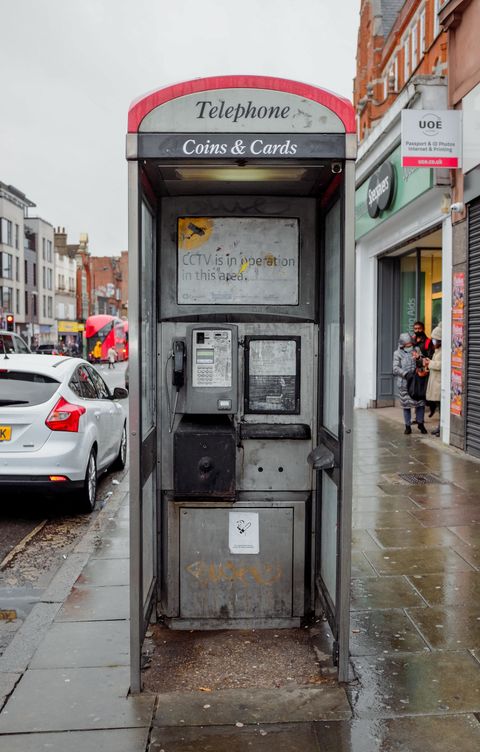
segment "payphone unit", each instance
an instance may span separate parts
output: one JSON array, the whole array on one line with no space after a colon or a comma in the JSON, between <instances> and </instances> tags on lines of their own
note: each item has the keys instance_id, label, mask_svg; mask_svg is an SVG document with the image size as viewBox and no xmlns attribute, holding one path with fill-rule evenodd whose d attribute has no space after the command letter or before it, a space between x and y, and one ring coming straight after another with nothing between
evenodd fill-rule
<instances>
[{"instance_id":1,"label":"payphone unit","mask_svg":"<svg viewBox=\"0 0 480 752\"><path fill-rule=\"evenodd\" d=\"M192 81L160 90L137 101L130 110L128 145L130 200L129 279L131 363L130 378L132 569L139 587L132 587L132 630L142 637L153 605L169 627L180 629L298 627L305 616L324 609L339 647L340 678L348 676L348 618L351 496L353 275L353 211L356 134L354 110L349 102L327 91L282 78L229 76ZM139 665L138 651L132 641L132 665Z\"/></svg>"}]
</instances>

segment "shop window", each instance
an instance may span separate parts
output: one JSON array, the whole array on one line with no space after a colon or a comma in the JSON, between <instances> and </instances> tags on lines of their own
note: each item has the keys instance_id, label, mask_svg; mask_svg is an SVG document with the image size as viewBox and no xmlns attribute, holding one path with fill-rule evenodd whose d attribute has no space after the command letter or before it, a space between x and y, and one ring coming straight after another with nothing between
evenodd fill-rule
<instances>
[{"instance_id":1,"label":"shop window","mask_svg":"<svg viewBox=\"0 0 480 752\"><path fill-rule=\"evenodd\" d=\"M400 332L412 332L414 321L421 320L425 325L425 330L428 335L441 319L442 297L442 257L440 249L419 249L400 259Z\"/></svg>"}]
</instances>

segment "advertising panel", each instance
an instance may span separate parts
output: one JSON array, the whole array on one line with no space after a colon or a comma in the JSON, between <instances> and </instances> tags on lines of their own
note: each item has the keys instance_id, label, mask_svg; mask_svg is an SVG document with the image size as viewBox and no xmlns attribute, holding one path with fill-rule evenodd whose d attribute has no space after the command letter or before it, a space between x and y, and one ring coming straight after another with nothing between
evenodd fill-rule
<instances>
[{"instance_id":1,"label":"advertising panel","mask_svg":"<svg viewBox=\"0 0 480 752\"><path fill-rule=\"evenodd\" d=\"M453 110L427 111L421 110L410 109L402 111L401 131L402 167L453 168L459 168L462 164L462 112Z\"/></svg>"},{"instance_id":2,"label":"advertising panel","mask_svg":"<svg viewBox=\"0 0 480 752\"><path fill-rule=\"evenodd\" d=\"M177 296L178 304L203 304L218 305L225 304L248 305L262 303L268 305L298 305L299 253L299 235L298 218L215 217L181 217L178 221L178 244L177 255L178 281Z\"/></svg>"}]
</instances>

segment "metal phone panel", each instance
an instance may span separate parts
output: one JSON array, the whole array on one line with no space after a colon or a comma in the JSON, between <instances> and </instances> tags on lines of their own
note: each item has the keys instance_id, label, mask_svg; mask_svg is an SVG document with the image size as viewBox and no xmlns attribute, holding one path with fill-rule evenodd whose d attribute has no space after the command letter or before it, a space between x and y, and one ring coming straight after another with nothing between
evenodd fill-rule
<instances>
[{"instance_id":1,"label":"metal phone panel","mask_svg":"<svg viewBox=\"0 0 480 752\"><path fill-rule=\"evenodd\" d=\"M311 468L307 461L307 457L311 447L311 441L301 441L283 440L279 441L250 439L242 442L244 450L241 485L242 490L249 491L307 491L311 489Z\"/></svg>"},{"instance_id":2,"label":"metal phone panel","mask_svg":"<svg viewBox=\"0 0 480 752\"><path fill-rule=\"evenodd\" d=\"M252 619L288 617L293 616L293 534L294 512L291 507L281 508L259 508L243 509L237 512L224 508L181 508L180 513L180 617L195 619L226 619L247 618ZM232 553L229 547L229 514L239 514L247 519L258 519L259 535L259 554L244 554Z\"/></svg>"},{"instance_id":3,"label":"metal phone panel","mask_svg":"<svg viewBox=\"0 0 480 752\"><path fill-rule=\"evenodd\" d=\"M187 326L186 350L187 354L185 412L191 414L232 414L237 412L238 406L238 330L236 325L205 326L199 324ZM197 341L202 336L202 342Z\"/></svg>"}]
</instances>

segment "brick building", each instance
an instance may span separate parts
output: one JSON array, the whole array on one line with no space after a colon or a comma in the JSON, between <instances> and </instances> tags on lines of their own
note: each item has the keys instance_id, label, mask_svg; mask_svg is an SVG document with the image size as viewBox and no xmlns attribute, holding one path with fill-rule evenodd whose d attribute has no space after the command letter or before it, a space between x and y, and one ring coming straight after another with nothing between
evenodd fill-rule
<instances>
[{"instance_id":1,"label":"brick building","mask_svg":"<svg viewBox=\"0 0 480 752\"><path fill-rule=\"evenodd\" d=\"M359 144L356 177L356 245L357 287L363 293L357 297L356 405L362 407L381 407L395 403L395 386L392 374L392 357L400 332L411 331L416 319L424 320L428 334L439 321L443 321L444 341L449 343L452 275L451 173L447 169L405 168L401 167L401 114L404 109L443 111L448 107L448 58L447 35L440 22L442 0L363 0L361 4L354 100L357 112ZM445 361L442 370L442 439L450 441L450 397L448 348L443 348ZM373 188L381 177L385 182L386 189L381 208L375 205Z\"/></svg>"}]
</instances>

